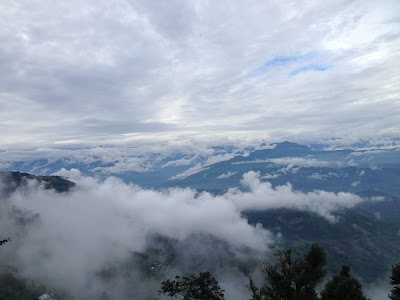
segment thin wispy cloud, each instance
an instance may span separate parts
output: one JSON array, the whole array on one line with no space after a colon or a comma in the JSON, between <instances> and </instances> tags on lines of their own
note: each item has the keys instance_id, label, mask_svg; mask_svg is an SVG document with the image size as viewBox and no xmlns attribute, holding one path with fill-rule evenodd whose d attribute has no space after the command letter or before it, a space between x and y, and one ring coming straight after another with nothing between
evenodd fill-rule
<instances>
[{"instance_id":1,"label":"thin wispy cloud","mask_svg":"<svg viewBox=\"0 0 400 300\"><path fill-rule=\"evenodd\" d=\"M315 53L306 53L308 54L293 56L279 57L279 56L272 59L264 63L261 67L256 70L260 71L267 71L277 67L285 66L295 62L302 61L308 61L312 59L315 55Z\"/></svg>"},{"instance_id":2,"label":"thin wispy cloud","mask_svg":"<svg viewBox=\"0 0 400 300\"><path fill-rule=\"evenodd\" d=\"M292 76L298 75L300 73L308 71L313 71L322 72L327 70L333 67L329 66L317 65L312 64L311 65L307 65L294 70L289 74Z\"/></svg>"}]
</instances>

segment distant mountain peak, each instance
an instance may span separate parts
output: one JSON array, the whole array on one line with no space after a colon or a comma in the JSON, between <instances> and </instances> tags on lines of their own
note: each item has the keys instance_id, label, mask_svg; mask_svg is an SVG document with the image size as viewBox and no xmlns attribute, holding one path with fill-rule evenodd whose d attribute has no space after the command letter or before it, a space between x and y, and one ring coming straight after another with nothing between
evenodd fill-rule
<instances>
[{"instance_id":1,"label":"distant mountain peak","mask_svg":"<svg viewBox=\"0 0 400 300\"><path fill-rule=\"evenodd\" d=\"M34 175L26 173L15 171L0 171L0 180L6 185L2 188L5 188L5 192L12 192L19 187L26 184L27 180L36 180L39 182L44 184L45 189L53 189L59 192L66 192L70 190L75 184L75 183L57 176L50 176Z\"/></svg>"},{"instance_id":2,"label":"distant mountain peak","mask_svg":"<svg viewBox=\"0 0 400 300\"><path fill-rule=\"evenodd\" d=\"M276 144L275 150L295 150L309 151L310 149L308 146L302 145L295 143L287 141L285 141L281 143Z\"/></svg>"}]
</instances>

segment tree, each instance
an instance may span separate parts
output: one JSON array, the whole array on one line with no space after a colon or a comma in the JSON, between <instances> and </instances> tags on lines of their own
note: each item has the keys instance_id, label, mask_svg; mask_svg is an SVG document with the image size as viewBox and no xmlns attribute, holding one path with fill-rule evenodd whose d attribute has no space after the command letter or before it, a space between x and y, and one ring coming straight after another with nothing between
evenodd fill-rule
<instances>
[{"instance_id":1,"label":"tree","mask_svg":"<svg viewBox=\"0 0 400 300\"><path fill-rule=\"evenodd\" d=\"M191 275L188 277L182 277L176 276L174 280L167 280L163 282L160 290L159 291L160 294L164 294L172 297L178 295L182 295L184 300L191 300L189 299L198 300L224 300L224 290L221 289L217 280L208 272L200 272L199 275Z\"/></svg>"},{"instance_id":2,"label":"tree","mask_svg":"<svg viewBox=\"0 0 400 300\"><path fill-rule=\"evenodd\" d=\"M283 252L279 252L275 254L279 263L276 266L266 262L264 270L267 283L260 289L256 287L251 279L249 287L252 294L252 300L307 300L318 299L315 289L318 284L322 281L327 272L324 267L326 263L326 253L322 246L314 243L306 254L302 260L293 257L290 249Z\"/></svg>"},{"instance_id":3,"label":"tree","mask_svg":"<svg viewBox=\"0 0 400 300\"><path fill-rule=\"evenodd\" d=\"M330 280L326 284L324 288L321 292L321 299L324 300L367 300L367 298L363 295L362 291L362 287L359 281L350 275L350 267L343 265L340 274L336 275Z\"/></svg>"},{"instance_id":4,"label":"tree","mask_svg":"<svg viewBox=\"0 0 400 300\"><path fill-rule=\"evenodd\" d=\"M393 266L392 267L392 273L390 277L390 284L394 286L392 290L391 289L391 294L389 294L389 298L393 300L400 300L400 263Z\"/></svg>"}]
</instances>

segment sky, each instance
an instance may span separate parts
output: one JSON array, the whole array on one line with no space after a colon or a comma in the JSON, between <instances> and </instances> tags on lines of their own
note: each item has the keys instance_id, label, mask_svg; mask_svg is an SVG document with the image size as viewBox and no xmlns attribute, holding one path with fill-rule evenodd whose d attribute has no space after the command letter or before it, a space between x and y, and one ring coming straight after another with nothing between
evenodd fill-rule
<instances>
[{"instance_id":1,"label":"sky","mask_svg":"<svg viewBox=\"0 0 400 300\"><path fill-rule=\"evenodd\" d=\"M168 142L190 139L200 141L235 139L248 139L312 141L334 138L360 139L395 138L400 136L400 2L396 0L344 1L233 1L149 1L119 0L74 1L32 0L10 1L0 0L0 149L25 149L150 142Z\"/></svg>"}]
</instances>

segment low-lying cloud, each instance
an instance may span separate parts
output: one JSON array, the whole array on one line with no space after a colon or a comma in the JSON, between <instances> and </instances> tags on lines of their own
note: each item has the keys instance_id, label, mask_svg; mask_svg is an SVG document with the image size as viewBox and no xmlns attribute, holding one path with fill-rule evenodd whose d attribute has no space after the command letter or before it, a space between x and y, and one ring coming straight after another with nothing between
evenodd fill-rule
<instances>
[{"instance_id":1,"label":"low-lying cloud","mask_svg":"<svg viewBox=\"0 0 400 300\"><path fill-rule=\"evenodd\" d=\"M285 171L289 171L289 170L294 168L295 167L326 167L330 165L330 163L326 161L322 161L315 159L311 158L291 157L284 157L282 158L277 158L269 159L268 161L273 163L277 165L281 165L286 166Z\"/></svg>"},{"instance_id":2,"label":"low-lying cloud","mask_svg":"<svg viewBox=\"0 0 400 300\"><path fill-rule=\"evenodd\" d=\"M240 211L249 210L264 210L280 208L296 209L303 211L310 211L319 215L331 222L336 222L337 218L331 213L342 209L353 207L363 199L358 196L350 193L341 192L339 193L328 192L320 190L316 190L312 192L304 193L293 189L290 183L281 186L273 187L270 182L260 182L260 173L251 171L244 174L241 182L244 186L248 187L249 191L244 192L236 188L231 189L223 196L234 202L236 206Z\"/></svg>"},{"instance_id":3,"label":"low-lying cloud","mask_svg":"<svg viewBox=\"0 0 400 300\"><path fill-rule=\"evenodd\" d=\"M237 172L233 172L229 171L229 172L221 174L222 175L217 176L218 179L224 179L229 178L236 174L237 174Z\"/></svg>"},{"instance_id":4,"label":"low-lying cloud","mask_svg":"<svg viewBox=\"0 0 400 300\"><path fill-rule=\"evenodd\" d=\"M69 193L57 193L52 190L44 190L38 183L30 182L26 188L21 188L1 203L2 207L1 222L3 233L16 237L12 252L3 253L10 261L20 267L22 274L28 277L39 276L54 285L62 283L72 293L84 290L95 272L101 267L110 263L127 259L132 251L141 252L145 250L149 237L156 235L170 238L179 241L185 241L196 235L212 237L225 243L238 251L245 249L259 253L265 253L277 238L261 225L251 225L242 215L242 211L287 208L314 212L332 222L337 221L333 211L351 207L363 200L359 196L347 193L333 193L322 191L304 193L293 190L290 184L273 188L269 182L260 182L260 174L252 171L243 175L244 191L237 188L231 189L223 195L215 196L206 192L200 193L190 189L172 188L165 190L150 190L110 177L103 181L88 177L83 177L78 170L73 169L69 171L62 169L58 175L67 176L77 184ZM39 219L21 231L17 225L17 222L11 211L17 208Z\"/></svg>"}]
</instances>

